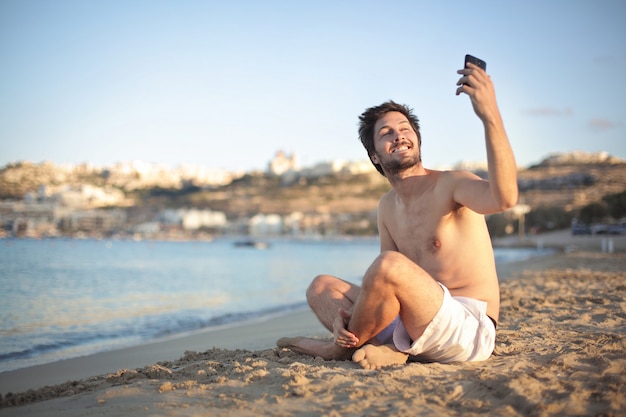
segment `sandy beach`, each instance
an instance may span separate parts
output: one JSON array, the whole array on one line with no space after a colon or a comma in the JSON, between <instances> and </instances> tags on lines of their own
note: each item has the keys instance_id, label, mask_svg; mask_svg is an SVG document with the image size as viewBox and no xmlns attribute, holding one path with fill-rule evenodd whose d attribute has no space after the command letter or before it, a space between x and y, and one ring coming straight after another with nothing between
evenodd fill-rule
<instances>
[{"instance_id":1,"label":"sandy beach","mask_svg":"<svg viewBox=\"0 0 626 417\"><path fill-rule=\"evenodd\" d=\"M615 253L601 253L598 244L573 246L571 237L563 241L555 255L504 265L499 268L502 303L495 352L489 360L478 363L436 364L412 363L375 371L362 370L352 362L325 361L273 347L275 340L282 336L308 335L323 338L329 335L307 310L230 327L209 330L147 345L44 365L0 374L0 416L293 416L347 416L380 415L409 416L454 415L560 416L565 415L626 416L626 253L622 248L624 237L616 238Z\"/></svg>"}]
</instances>

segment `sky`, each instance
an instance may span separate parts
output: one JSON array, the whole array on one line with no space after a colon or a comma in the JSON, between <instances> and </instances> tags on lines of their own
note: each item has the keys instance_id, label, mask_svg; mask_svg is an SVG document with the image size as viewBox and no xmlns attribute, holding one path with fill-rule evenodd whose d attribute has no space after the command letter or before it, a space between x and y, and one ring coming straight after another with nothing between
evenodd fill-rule
<instances>
[{"instance_id":1,"label":"sky","mask_svg":"<svg viewBox=\"0 0 626 417\"><path fill-rule=\"evenodd\" d=\"M433 167L487 160L482 126L466 95L455 96L456 85L466 52L484 59L495 88L504 123L519 166L535 164L553 152L604 151L626 160L626 2L619 0L440 1L280 1L0 0L0 166L19 161L66 163L89 162L102 167L133 160L170 166L193 165L233 171L263 169L279 150L296 155L301 167L332 160L362 161L368 159L357 135L358 115L367 108L390 99L411 106L421 121L423 165Z\"/></svg>"}]
</instances>

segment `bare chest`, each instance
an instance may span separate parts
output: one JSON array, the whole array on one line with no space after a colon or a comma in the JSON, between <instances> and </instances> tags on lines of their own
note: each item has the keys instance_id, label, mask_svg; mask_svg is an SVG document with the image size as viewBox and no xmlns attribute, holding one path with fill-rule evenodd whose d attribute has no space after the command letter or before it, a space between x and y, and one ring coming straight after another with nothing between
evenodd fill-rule
<instances>
[{"instance_id":1,"label":"bare chest","mask_svg":"<svg viewBox=\"0 0 626 417\"><path fill-rule=\"evenodd\" d=\"M408 205L398 205L393 209L393 214L386 223L391 236L399 251L420 265L426 266L435 262L442 252L452 245L452 232L458 219L455 213L450 206L437 200L435 195L428 194L413 201Z\"/></svg>"}]
</instances>

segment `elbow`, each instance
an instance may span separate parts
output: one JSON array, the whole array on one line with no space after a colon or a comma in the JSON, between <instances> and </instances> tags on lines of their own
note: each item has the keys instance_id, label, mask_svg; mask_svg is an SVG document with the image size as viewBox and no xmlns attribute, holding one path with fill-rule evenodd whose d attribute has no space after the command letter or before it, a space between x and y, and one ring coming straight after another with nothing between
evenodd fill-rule
<instances>
[{"instance_id":1,"label":"elbow","mask_svg":"<svg viewBox=\"0 0 626 417\"><path fill-rule=\"evenodd\" d=\"M517 201L518 200L512 200L508 201L504 201L502 202L500 207L500 211L505 211L512 208L516 205Z\"/></svg>"},{"instance_id":2,"label":"elbow","mask_svg":"<svg viewBox=\"0 0 626 417\"><path fill-rule=\"evenodd\" d=\"M516 205L517 205L519 196L518 188L517 187L507 192L502 194L499 199L500 206L500 210L503 211L510 209Z\"/></svg>"}]
</instances>

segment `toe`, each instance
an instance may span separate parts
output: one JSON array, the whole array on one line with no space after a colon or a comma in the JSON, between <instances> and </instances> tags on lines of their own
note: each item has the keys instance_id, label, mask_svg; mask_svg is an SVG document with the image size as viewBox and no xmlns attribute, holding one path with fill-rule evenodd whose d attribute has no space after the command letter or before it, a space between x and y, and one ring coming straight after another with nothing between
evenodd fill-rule
<instances>
[{"instance_id":1,"label":"toe","mask_svg":"<svg viewBox=\"0 0 626 417\"><path fill-rule=\"evenodd\" d=\"M359 363L365 359L365 352L363 348L356 350L353 354L352 359L354 362Z\"/></svg>"}]
</instances>

